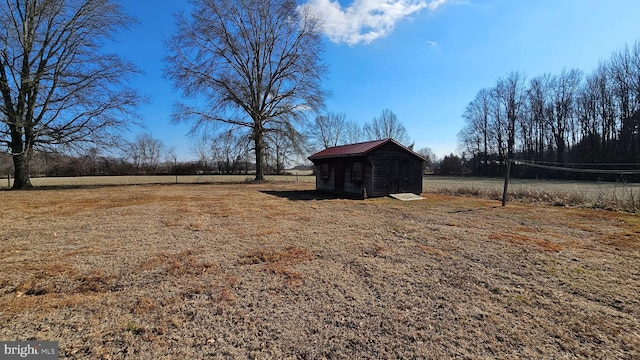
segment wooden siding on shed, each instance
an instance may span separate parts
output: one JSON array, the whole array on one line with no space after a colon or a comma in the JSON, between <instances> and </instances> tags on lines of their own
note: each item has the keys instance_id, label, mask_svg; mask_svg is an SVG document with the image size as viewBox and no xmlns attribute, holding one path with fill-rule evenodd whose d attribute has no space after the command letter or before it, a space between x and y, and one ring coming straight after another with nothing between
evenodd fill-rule
<instances>
[{"instance_id":1,"label":"wooden siding on shed","mask_svg":"<svg viewBox=\"0 0 640 360\"><path fill-rule=\"evenodd\" d=\"M371 187L369 186L371 178L371 166L367 159L363 157L358 157L354 158L350 158L346 161L345 172L345 187L344 191L349 193L358 194L363 194L363 188L367 188L367 193L370 191ZM361 162L363 166L363 178L361 182L354 182L352 179L352 167L354 162Z\"/></svg>"},{"instance_id":2,"label":"wooden siding on shed","mask_svg":"<svg viewBox=\"0 0 640 360\"><path fill-rule=\"evenodd\" d=\"M389 163L395 161L406 161L408 164L408 184L405 191L420 194L422 191L422 161L408 153L402 149L389 143L377 149L367 156L373 167L373 188L370 196L384 196L390 193L389 188L390 184Z\"/></svg>"},{"instance_id":3,"label":"wooden siding on shed","mask_svg":"<svg viewBox=\"0 0 640 360\"><path fill-rule=\"evenodd\" d=\"M371 192L372 174L371 165L366 158L362 157L357 158L344 158L340 160L344 162L345 181L344 182L344 192L354 194L363 194L363 188L367 188L367 193ZM335 191L335 174L335 159L329 159L316 163L316 188L319 190L326 190ZM353 162L357 161L363 162L364 169L363 179L361 183L353 182L351 177ZM323 163L329 163L329 178L325 180L321 179L320 174L320 169Z\"/></svg>"},{"instance_id":4,"label":"wooden siding on shed","mask_svg":"<svg viewBox=\"0 0 640 360\"><path fill-rule=\"evenodd\" d=\"M324 161L317 164L316 167L316 188L319 190L331 190L331 191L335 190L335 167L332 161ZM329 163L329 175L328 179L321 179L320 173L321 173L320 169L323 163Z\"/></svg>"}]
</instances>

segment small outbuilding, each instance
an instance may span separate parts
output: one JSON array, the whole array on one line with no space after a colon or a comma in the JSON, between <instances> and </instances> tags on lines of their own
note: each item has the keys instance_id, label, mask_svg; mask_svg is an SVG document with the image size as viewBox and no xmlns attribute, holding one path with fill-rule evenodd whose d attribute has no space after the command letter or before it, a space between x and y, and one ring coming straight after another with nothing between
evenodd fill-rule
<instances>
[{"instance_id":1,"label":"small outbuilding","mask_svg":"<svg viewBox=\"0 0 640 360\"><path fill-rule=\"evenodd\" d=\"M386 139L360 143L331 147L311 155L309 159L314 163L316 172L316 189L323 190L376 197L399 193L413 193L419 195L422 191L423 157L392 139Z\"/></svg>"}]
</instances>

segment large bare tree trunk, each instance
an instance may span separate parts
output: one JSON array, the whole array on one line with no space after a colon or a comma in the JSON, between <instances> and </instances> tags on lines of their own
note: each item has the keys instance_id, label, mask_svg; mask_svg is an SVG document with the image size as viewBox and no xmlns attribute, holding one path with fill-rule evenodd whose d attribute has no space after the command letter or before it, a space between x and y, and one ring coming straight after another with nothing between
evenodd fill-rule
<instances>
[{"instance_id":1,"label":"large bare tree trunk","mask_svg":"<svg viewBox=\"0 0 640 360\"><path fill-rule=\"evenodd\" d=\"M255 148L256 162L256 166L255 181L264 181L264 166L263 168L264 162L264 147L263 134L258 132L257 131L254 135Z\"/></svg>"},{"instance_id":2,"label":"large bare tree trunk","mask_svg":"<svg viewBox=\"0 0 640 360\"><path fill-rule=\"evenodd\" d=\"M30 169L29 169L31 153L31 147L28 146L29 140L25 142L23 138L23 129L21 129L16 126L10 126L11 130L11 148L14 167L14 182L12 188L16 190L33 187L30 181ZM14 119L13 123L18 123Z\"/></svg>"},{"instance_id":3,"label":"large bare tree trunk","mask_svg":"<svg viewBox=\"0 0 640 360\"><path fill-rule=\"evenodd\" d=\"M25 152L13 155L14 171L14 181L12 189L16 190L28 188L32 187L29 174L29 155Z\"/></svg>"}]
</instances>

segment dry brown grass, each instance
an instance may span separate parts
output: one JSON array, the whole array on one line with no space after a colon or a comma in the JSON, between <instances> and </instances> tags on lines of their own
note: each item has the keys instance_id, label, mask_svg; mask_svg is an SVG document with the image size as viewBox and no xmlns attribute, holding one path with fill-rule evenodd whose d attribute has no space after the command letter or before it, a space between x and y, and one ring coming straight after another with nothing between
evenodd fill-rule
<instances>
[{"instance_id":1,"label":"dry brown grass","mask_svg":"<svg viewBox=\"0 0 640 360\"><path fill-rule=\"evenodd\" d=\"M313 183L288 183L120 186L0 192L3 205L0 223L0 340L58 340L62 359L291 358L507 358L604 358L632 359L640 357L640 271L640 219L636 216L617 212L513 203L502 209L496 201L428 193L424 202L403 202L387 199L351 200L326 198L312 191Z\"/></svg>"},{"instance_id":2,"label":"dry brown grass","mask_svg":"<svg viewBox=\"0 0 640 360\"><path fill-rule=\"evenodd\" d=\"M511 179L507 196L507 201L517 201L558 206L590 208L636 213L640 212L640 183L618 182L547 180L521 179ZM502 200L504 180L499 178L451 177L428 176L423 179L423 187L425 192L437 193L450 195L479 197L497 200Z\"/></svg>"},{"instance_id":3,"label":"dry brown grass","mask_svg":"<svg viewBox=\"0 0 640 360\"><path fill-rule=\"evenodd\" d=\"M307 250L294 246L290 246L284 250L278 251L267 249L252 251L240 257L239 264L263 264L263 269L274 274L283 276L288 286L296 286L301 284L303 274L295 270L291 269L291 266L298 264L302 262L312 260L315 256Z\"/></svg>"}]
</instances>

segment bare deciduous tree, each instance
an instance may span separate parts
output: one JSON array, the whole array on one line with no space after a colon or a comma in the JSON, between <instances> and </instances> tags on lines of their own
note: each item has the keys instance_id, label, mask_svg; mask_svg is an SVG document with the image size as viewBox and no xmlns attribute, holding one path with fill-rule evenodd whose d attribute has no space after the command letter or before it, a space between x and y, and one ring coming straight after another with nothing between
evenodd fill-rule
<instances>
[{"instance_id":1,"label":"bare deciduous tree","mask_svg":"<svg viewBox=\"0 0 640 360\"><path fill-rule=\"evenodd\" d=\"M375 140L392 138L400 143L408 146L410 141L408 133L404 125L400 122L395 114L390 109L384 109L380 116L373 119L370 123L366 123L363 128L363 132L368 140Z\"/></svg>"},{"instance_id":2,"label":"bare deciduous tree","mask_svg":"<svg viewBox=\"0 0 640 360\"><path fill-rule=\"evenodd\" d=\"M466 126L462 129L458 135L461 148L466 152L483 156L480 166L485 173L488 162L490 140L491 136L490 129L490 100L492 92L486 88L479 91L476 96L466 107L463 117L466 121Z\"/></svg>"},{"instance_id":3,"label":"bare deciduous tree","mask_svg":"<svg viewBox=\"0 0 640 360\"><path fill-rule=\"evenodd\" d=\"M173 120L191 122L195 128L211 121L225 123L250 129L256 160L256 180L264 180L264 153L266 145L266 133L286 131L293 139L297 133L294 125L310 110L320 109L323 105L325 93L319 85L326 68L320 58L322 43L320 23L308 7L298 6L294 0L244 0L230 1L208 0L192 0L193 11L189 17L177 16L177 31L168 43L170 54L167 58L167 74L188 97L196 98L197 105L178 104Z\"/></svg>"},{"instance_id":4,"label":"bare deciduous tree","mask_svg":"<svg viewBox=\"0 0 640 360\"><path fill-rule=\"evenodd\" d=\"M497 106L501 107L505 122L502 128L506 136L507 146L507 152L506 156L510 159L514 157L516 134L518 122L522 120L523 114L524 96L525 76L518 72L512 72L505 78L499 78L495 91Z\"/></svg>"},{"instance_id":5,"label":"bare deciduous tree","mask_svg":"<svg viewBox=\"0 0 640 360\"><path fill-rule=\"evenodd\" d=\"M345 143L358 143L364 140L364 136L363 129L359 124L353 121L347 121L345 128L345 134L344 139Z\"/></svg>"},{"instance_id":6,"label":"bare deciduous tree","mask_svg":"<svg viewBox=\"0 0 640 360\"><path fill-rule=\"evenodd\" d=\"M552 78L551 97L551 106L548 110L549 114L548 121L555 143L557 154L557 161L562 162L567 162L565 156L567 147L572 145L568 143L568 138L572 132L572 122L574 115L574 107L576 95L582 79L582 72L576 69L568 71L563 70L561 74Z\"/></svg>"},{"instance_id":7,"label":"bare deciduous tree","mask_svg":"<svg viewBox=\"0 0 640 360\"><path fill-rule=\"evenodd\" d=\"M233 128L220 133L212 140L214 161L220 173L225 173L230 174L239 172L245 160L245 155L247 152L247 140L248 136L241 131Z\"/></svg>"},{"instance_id":8,"label":"bare deciduous tree","mask_svg":"<svg viewBox=\"0 0 640 360\"><path fill-rule=\"evenodd\" d=\"M548 125L549 121L546 120L549 114L548 108L552 105L550 99L551 93L552 77L549 73L535 77L530 80L528 88L526 92L527 96L527 103L528 114L524 122L524 129L528 129L527 134L523 134L524 140L528 145L529 159L536 160L542 161L546 160L547 139L551 137L550 131Z\"/></svg>"},{"instance_id":9,"label":"bare deciduous tree","mask_svg":"<svg viewBox=\"0 0 640 360\"><path fill-rule=\"evenodd\" d=\"M155 173L161 160L162 154L165 148L164 144L160 140L153 138L150 133L144 133L136 136L135 141L130 143L126 150L125 157L130 158L138 170L144 174L151 174Z\"/></svg>"},{"instance_id":10,"label":"bare deciduous tree","mask_svg":"<svg viewBox=\"0 0 640 360\"><path fill-rule=\"evenodd\" d=\"M205 168L209 168L210 162L214 156L213 149L213 145L212 140L208 137L207 133L204 133L199 136L194 137L192 142L191 149L191 153L196 156L201 165Z\"/></svg>"},{"instance_id":11,"label":"bare deciduous tree","mask_svg":"<svg viewBox=\"0 0 640 360\"><path fill-rule=\"evenodd\" d=\"M313 122L309 124L309 128L307 132L307 136L314 150L319 150L343 144L346 136L347 126L346 115L342 113L334 113L330 112L326 114L317 116Z\"/></svg>"},{"instance_id":12,"label":"bare deciduous tree","mask_svg":"<svg viewBox=\"0 0 640 360\"><path fill-rule=\"evenodd\" d=\"M293 140L288 136L286 131L281 132L272 132L267 135L267 155L271 161L264 161L271 169L274 174L282 174L284 171L286 166L290 161L294 154L301 154L302 152L301 148L295 144L301 144L304 142L300 139Z\"/></svg>"},{"instance_id":13,"label":"bare deciduous tree","mask_svg":"<svg viewBox=\"0 0 640 360\"><path fill-rule=\"evenodd\" d=\"M135 21L122 12L121 6L113 0L3 0L0 4L0 86L2 112L0 134L0 140L10 148L13 158L15 178L13 188L19 189L31 186L29 163L35 148L52 148L85 143L98 144L113 139L113 131L125 127L131 111L140 102L140 96L126 85L137 69L116 55L103 52L101 47L121 30L128 28Z\"/></svg>"},{"instance_id":14,"label":"bare deciduous tree","mask_svg":"<svg viewBox=\"0 0 640 360\"><path fill-rule=\"evenodd\" d=\"M434 168L437 160L436 157L435 153L428 147L423 147L416 152L421 155L425 160L423 166L426 172L427 171L433 171Z\"/></svg>"}]
</instances>

